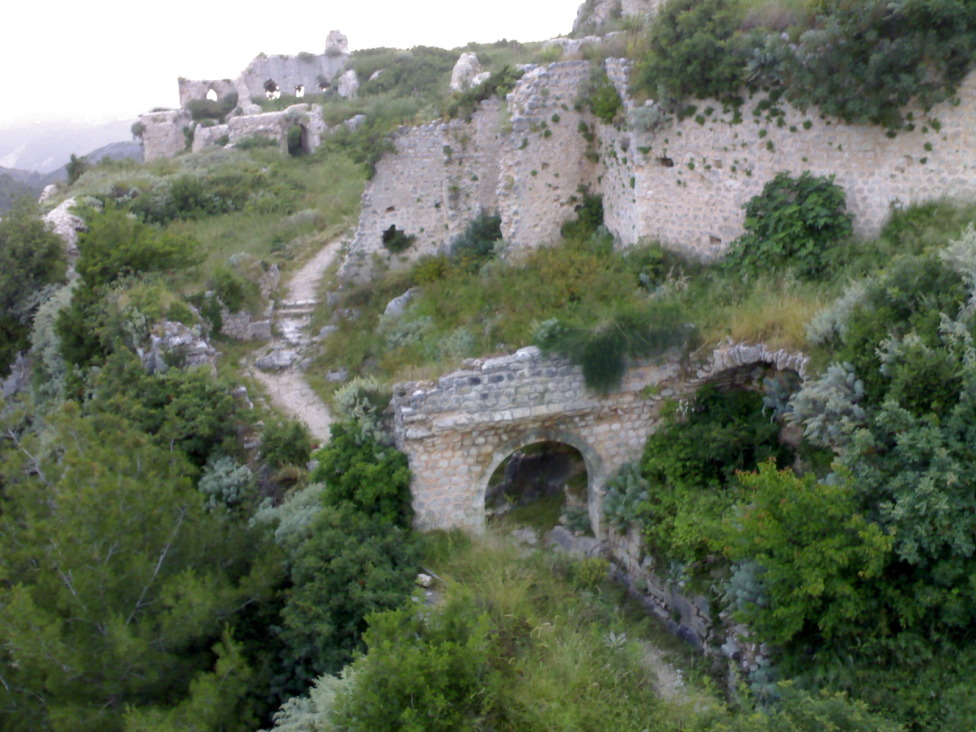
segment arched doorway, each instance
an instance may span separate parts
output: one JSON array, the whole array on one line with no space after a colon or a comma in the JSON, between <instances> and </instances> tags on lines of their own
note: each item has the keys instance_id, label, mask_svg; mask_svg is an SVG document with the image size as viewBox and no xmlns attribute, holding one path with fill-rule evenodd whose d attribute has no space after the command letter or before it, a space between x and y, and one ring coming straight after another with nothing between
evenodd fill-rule
<instances>
[{"instance_id":1,"label":"arched doorway","mask_svg":"<svg viewBox=\"0 0 976 732\"><path fill-rule=\"evenodd\" d=\"M555 431L537 431L525 435L504 445L495 451L493 458L481 481L484 513L487 524L528 525L541 531L551 530L557 523L562 523L575 532L600 535L600 491L603 480L602 461L592 448L574 435Z\"/></svg>"}]
</instances>

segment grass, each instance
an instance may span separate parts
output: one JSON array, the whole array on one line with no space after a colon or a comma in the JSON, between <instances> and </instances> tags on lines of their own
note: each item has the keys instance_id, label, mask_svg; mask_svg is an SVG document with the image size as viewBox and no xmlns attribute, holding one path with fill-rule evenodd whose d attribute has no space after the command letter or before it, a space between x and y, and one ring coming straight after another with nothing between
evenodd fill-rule
<instances>
[{"instance_id":1,"label":"grass","mask_svg":"<svg viewBox=\"0 0 976 732\"><path fill-rule=\"evenodd\" d=\"M704 728L707 721L725 714L721 701L693 681L682 696L666 701L657 696L655 670L648 664L648 644L658 648L669 662L680 667L685 678L704 680L701 660L644 612L627 594L622 586L609 580L607 561L599 559L576 560L540 551L530 553L491 533L482 538L472 538L458 532L435 532L426 536L426 566L442 579L446 593L470 593L477 604L489 614L493 630L488 651L492 667L500 670L497 706L504 710L504 724L497 729L540 730L666 730Z\"/></svg>"}]
</instances>

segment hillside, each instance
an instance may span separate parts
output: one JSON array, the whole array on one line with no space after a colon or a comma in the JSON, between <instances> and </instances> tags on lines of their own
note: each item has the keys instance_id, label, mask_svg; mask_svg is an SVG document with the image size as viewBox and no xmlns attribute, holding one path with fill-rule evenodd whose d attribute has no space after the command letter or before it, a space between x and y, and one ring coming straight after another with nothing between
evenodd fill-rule
<instances>
[{"instance_id":1,"label":"hillside","mask_svg":"<svg viewBox=\"0 0 976 732\"><path fill-rule=\"evenodd\" d=\"M174 144L145 163L127 143L100 149L41 205L22 200L0 219L0 375L0 730L614 730L962 732L976 727L976 592L976 377L976 157L976 6L954 0L827 0L586 0L571 39L345 52L344 37L332 33L334 78L318 82L320 95L231 98L217 82L180 80L186 109L142 116ZM37 185L39 174L15 173L0 180ZM311 59L275 60L287 71Z\"/></svg>"}]
</instances>

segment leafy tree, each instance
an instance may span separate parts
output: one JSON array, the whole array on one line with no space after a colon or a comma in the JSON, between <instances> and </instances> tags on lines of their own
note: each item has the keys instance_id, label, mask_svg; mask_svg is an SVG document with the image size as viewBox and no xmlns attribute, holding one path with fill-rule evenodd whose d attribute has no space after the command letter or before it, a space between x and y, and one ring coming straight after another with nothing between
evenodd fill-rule
<instances>
[{"instance_id":1,"label":"leafy tree","mask_svg":"<svg viewBox=\"0 0 976 732\"><path fill-rule=\"evenodd\" d=\"M410 489L410 472L406 455L394 447L382 444L371 431L361 429L353 423L332 423L330 442L313 455L320 463L311 476L312 481L325 483L324 500L327 505L339 507L347 505L362 513L396 525L409 526L412 516Z\"/></svg>"},{"instance_id":2,"label":"leafy tree","mask_svg":"<svg viewBox=\"0 0 976 732\"><path fill-rule=\"evenodd\" d=\"M890 558L891 540L880 527L857 512L858 497L850 480L824 484L811 475L800 477L788 469L778 471L772 461L763 463L755 473L741 473L739 479L744 489L742 506L726 524L726 552L733 561L753 560L762 568L761 581L769 608L750 603L741 609L744 618L766 640L782 644L811 629L828 641L838 635L853 634L870 625L872 615L877 609L869 581L880 576Z\"/></svg>"},{"instance_id":3,"label":"leafy tree","mask_svg":"<svg viewBox=\"0 0 976 732\"><path fill-rule=\"evenodd\" d=\"M316 677L323 673L337 673L362 646L362 635L366 628L366 618L370 613L397 607L409 594L417 569L417 549L407 530L393 526L381 517L367 515L345 504L324 509L315 520L310 538L300 545L292 561L291 577L292 585L282 615L283 627L281 634L287 646L286 661L296 685L294 691L302 690Z\"/></svg>"},{"instance_id":4,"label":"leafy tree","mask_svg":"<svg viewBox=\"0 0 976 732\"><path fill-rule=\"evenodd\" d=\"M111 415L84 417L70 402L41 440L26 435L7 447L2 464L3 500L0 518L0 635L5 639L0 658L0 701L6 730L123 729L123 716L147 708L166 710L205 693L224 729L246 729L255 703L249 680L257 669L235 644L233 626L242 609L268 598L279 574L275 552L254 532L231 521L225 513L204 511L202 495L193 488L183 456L157 446L123 420Z\"/></svg>"},{"instance_id":5,"label":"leafy tree","mask_svg":"<svg viewBox=\"0 0 976 732\"><path fill-rule=\"evenodd\" d=\"M67 178L68 186L73 184L90 168L90 162L86 156L79 157L71 153L69 161L66 166Z\"/></svg>"},{"instance_id":6,"label":"leafy tree","mask_svg":"<svg viewBox=\"0 0 976 732\"><path fill-rule=\"evenodd\" d=\"M4 374L18 353L27 346L32 318L38 307L52 292L51 286L64 280L66 265L63 241L37 216L34 206L26 201L20 201L0 221L0 374Z\"/></svg>"}]
</instances>

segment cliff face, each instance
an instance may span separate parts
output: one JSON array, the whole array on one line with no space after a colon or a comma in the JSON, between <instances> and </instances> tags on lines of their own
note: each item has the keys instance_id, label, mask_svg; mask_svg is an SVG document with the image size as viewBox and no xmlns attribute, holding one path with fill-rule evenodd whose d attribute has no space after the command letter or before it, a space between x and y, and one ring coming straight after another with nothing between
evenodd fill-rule
<instances>
[{"instance_id":1,"label":"cliff face","mask_svg":"<svg viewBox=\"0 0 976 732\"><path fill-rule=\"evenodd\" d=\"M694 116L645 131L632 124L608 125L575 108L591 73L588 61L571 61L530 68L504 103L486 103L470 122L438 123L401 130L396 141L397 152L379 162L376 175L364 195L360 221L343 277L366 278L377 256L394 267L446 246L480 211L497 212L513 253L556 241L561 223L572 216L581 185L603 195L606 224L624 247L649 237L675 249L706 258L718 256L742 231L743 207L777 172L831 174L845 191L857 235L876 234L893 208L938 198L972 199L976 194L976 73L960 86L957 104L944 103L928 111L914 110L915 129L890 138L882 127L849 124L823 116L815 108L804 112L781 105L785 116L771 121L759 110L760 96L745 104L739 121L715 102L699 102ZM629 63L609 58L604 68L621 95L630 121L646 115L627 95ZM381 232L391 225L417 237L415 245L394 258L381 246Z\"/></svg>"}]
</instances>

